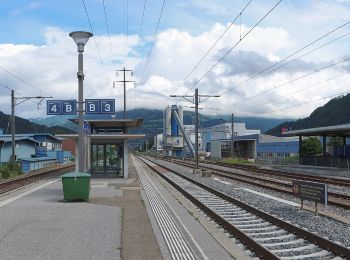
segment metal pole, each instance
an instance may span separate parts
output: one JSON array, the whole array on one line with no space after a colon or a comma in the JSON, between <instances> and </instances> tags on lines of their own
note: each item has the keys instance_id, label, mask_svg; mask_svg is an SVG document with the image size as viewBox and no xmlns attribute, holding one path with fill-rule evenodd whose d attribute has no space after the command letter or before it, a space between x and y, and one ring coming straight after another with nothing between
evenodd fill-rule
<instances>
[{"instance_id":1,"label":"metal pole","mask_svg":"<svg viewBox=\"0 0 350 260\"><path fill-rule=\"evenodd\" d=\"M126 71L125 66L123 70L124 80L123 78L124 82L123 82L124 84L124 119L126 119Z\"/></svg>"},{"instance_id":2,"label":"metal pole","mask_svg":"<svg viewBox=\"0 0 350 260\"><path fill-rule=\"evenodd\" d=\"M234 135L234 115L232 112L231 123L231 157L234 157L234 137L233 139Z\"/></svg>"},{"instance_id":3,"label":"metal pole","mask_svg":"<svg viewBox=\"0 0 350 260\"><path fill-rule=\"evenodd\" d=\"M198 106L199 102L198 93L198 88L196 88L195 91L195 153L196 169L198 169L198 139L199 123Z\"/></svg>"},{"instance_id":4,"label":"metal pole","mask_svg":"<svg viewBox=\"0 0 350 260\"><path fill-rule=\"evenodd\" d=\"M12 155L11 159L12 167L12 171L15 171L15 135L15 103L14 90L11 90L11 127L12 145Z\"/></svg>"},{"instance_id":5,"label":"metal pole","mask_svg":"<svg viewBox=\"0 0 350 260\"><path fill-rule=\"evenodd\" d=\"M79 124L78 135L78 156L79 154L78 161L78 172L83 172L85 171L84 162L84 149L83 128L83 82L84 78L83 69L83 51L79 51L78 58L78 75L77 73L78 81L78 120Z\"/></svg>"}]
</instances>

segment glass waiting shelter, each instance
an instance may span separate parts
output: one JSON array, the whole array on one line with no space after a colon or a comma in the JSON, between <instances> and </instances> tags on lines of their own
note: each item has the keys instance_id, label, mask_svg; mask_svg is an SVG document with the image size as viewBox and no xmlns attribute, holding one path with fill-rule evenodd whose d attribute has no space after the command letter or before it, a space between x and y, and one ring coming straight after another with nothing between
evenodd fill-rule
<instances>
[{"instance_id":1,"label":"glass waiting shelter","mask_svg":"<svg viewBox=\"0 0 350 260\"><path fill-rule=\"evenodd\" d=\"M83 151L85 160L84 168L93 175L98 176L104 176L128 178L128 140L133 139L140 139L144 137L144 134L130 134L128 129L140 127L143 122L143 119L128 119L122 120L112 119L110 120L89 120L85 121L88 126L88 134L85 135L84 140L86 149ZM77 134L73 135L59 135L60 137L77 139L78 138ZM79 151L77 151L76 156L77 158L78 156ZM77 159L75 163L79 163Z\"/></svg>"}]
</instances>

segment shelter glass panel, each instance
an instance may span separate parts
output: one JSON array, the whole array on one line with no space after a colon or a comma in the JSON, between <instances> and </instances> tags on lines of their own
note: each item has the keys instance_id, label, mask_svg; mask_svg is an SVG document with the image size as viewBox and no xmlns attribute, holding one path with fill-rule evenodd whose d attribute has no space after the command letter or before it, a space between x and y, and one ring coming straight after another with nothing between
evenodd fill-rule
<instances>
[{"instance_id":1,"label":"shelter glass panel","mask_svg":"<svg viewBox=\"0 0 350 260\"><path fill-rule=\"evenodd\" d=\"M114 144L91 144L91 173L96 174L112 174L119 177L123 177L123 144L118 143Z\"/></svg>"}]
</instances>

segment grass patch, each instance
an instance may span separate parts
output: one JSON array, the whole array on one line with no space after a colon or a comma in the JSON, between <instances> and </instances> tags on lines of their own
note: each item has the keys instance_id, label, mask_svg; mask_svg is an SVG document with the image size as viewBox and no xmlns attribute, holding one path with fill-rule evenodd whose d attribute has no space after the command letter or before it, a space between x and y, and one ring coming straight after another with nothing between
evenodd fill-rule
<instances>
[{"instance_id":1,"label":"grass patch","mask_svg":"<svg viewBox=\"0 0 350 260\"><path fill-rule=\"evenodd\" d=\"M249 163L251 162L247 160L242 158L228 158L223 160L222 160L219 162L234 164L240 164Z\"/></svg>"}]
</instances>

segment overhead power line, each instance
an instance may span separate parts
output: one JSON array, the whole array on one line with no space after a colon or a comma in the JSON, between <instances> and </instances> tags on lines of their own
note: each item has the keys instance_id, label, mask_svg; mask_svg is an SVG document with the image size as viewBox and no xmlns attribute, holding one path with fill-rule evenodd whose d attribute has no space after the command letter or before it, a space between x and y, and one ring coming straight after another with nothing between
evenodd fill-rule
<instances>
[{"instance_id":1,"label":"overhead power line","mask_svg":"<svg viewBox=\"0 0 350 260\"><path fill-rule=\"evenodd\" d=\"M194 72L203 61L214 48L217 44L227 32L234 24L237 20L239 18L243 15L242 14L252 1L253 0L249 0L244 7L240 12L234 19L230 24L219 37L211 46L201 58L192 69L185 77L182 81L184 81L188 79L190 75ZM180 84L176 87L175 91L177 90L180 85Z\"/></svg>"},{"instance_id":2,"label":"overhead power line","mask_svg":"<svg viewBox=\"0 0 350 260\"><path fill-rule=\"evenodd\" d=\"M304 50L305 49L328 36L333 33L346 26L350 23L350 21L347 22L328 32L315 40L312 41L296 51L288 55L279 61L271 65L259 72L255 74L247 79L223 92L221 95L223 95L231 91L237 87L240 87L244 85L250 81L254 79L256 79L274 72L279 69L301 58L322 48L344 37L349 35L350 33L347 33L340 36L332 40L301 55L294 59L287 62L276 68L275 67L285 61ZM273 69L272 72L268 70Z\"/></svg>"},{"instance_id":3,"label":"overhead power line","mask_svg":"<svg viewBox=\"0 0 350 260\"><path fill-rule=\"evenodd\" d=\"M267 93L273 90L280 88L298 80L308 77L312 75L320 72L345 62L350 60L350 57L348 57L336 62L311 72L283 83L279 85L269 89L261 92L257 94L242 100L239 102L232 105L238 105L254 98Z\"/></svg>"},{"instance_id":4,"label":"overhead power line","mask_svg":"<svg viewBox=\"0 0 350 260\"><path fill-rule=\"evenodd\" d=\"M320 84L328 82L335 79L349 74L350 72L346 72L328 78L324 80L318 82L307 86L301 89L294 91L291 92L284 95L280 95L279 97L285 97L292 96L294 94L299 93L316 86L320 85ZM270 102L271 101L275 100L275 97L272 98L264 101L265 104ZM260 101L259 103L261 103Z\"/></svg>"},{"instance_id":5,"label":"overhead power line","mask_svg":"<svg viewBox=\"0 0 350 260\"><path fill-rule=\"evenodd\" d=\"M279 109L274 110L269 112L265 112L262 114L270 114L279 111L281 111L296 107L311 103L312 103L323 100L340 96L350 93L350 91L346 91L348 92L344 92L329 96L320 98L318 99L312 100L305 102L294 105L289 106Z\"/></svg>"},{"instance_id":6,"label":"overhead power line","mask_svg":"<svg viewBox=\"0 0 350 260\"><path fill-rule=\"evenodd\" d=\"M253 27L239 39L240 40L236 42L233 47L232 47L213 65L197 82L185 93L187 94L205 77L209 74L208 73L212 71L219 63L226 58L239 43L255 29L271 12L284 0L279 0L257 23L255 23Z\"/></svg>"},{"instance_id":7,"label":"overhead power line","mask_svg":"<svg viewBox=\"0 0 350 260\"><path fill-rule=\"evenodd\" d=\"M158 34L158 30L161 19L165 4L165 0L163 0L163 2L160 14L158 20L155 32L153 38L150 50L149 51L145 65L141 76L141 79L143 79L144 75L149 63L150 58L153 48L154 44Z\"/></svg>"}]
</instances>

